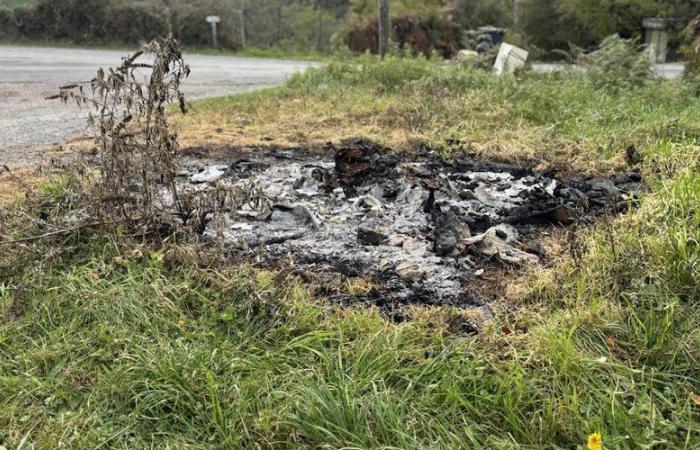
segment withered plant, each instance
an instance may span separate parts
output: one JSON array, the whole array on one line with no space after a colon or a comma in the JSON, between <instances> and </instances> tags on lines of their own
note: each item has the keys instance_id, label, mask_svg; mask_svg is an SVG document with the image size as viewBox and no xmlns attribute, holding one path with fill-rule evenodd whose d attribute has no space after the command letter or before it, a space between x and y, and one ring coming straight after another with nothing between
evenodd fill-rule
<instances>
[{"instance_id":1,"label":"withered plant","mask_svg":"<svg viewBox=\"0 0 700 450\"><path fill-rule=\"evenodd\" d=\"M176 162L178 151L177 135L169 128L166 108L168 104L177 103L183 115L187 108L180 84L190 75L190 68L184 61L177 40L171 35L161 41L153 41L141 50L125 58L118 67L106 71L100 68L92 80L60 87L59 93L49 98L75 103L79 106L90 108L88 123L95 131L96 155L88 160L83 158L72 172L77 176L97 219L105 223L120 222L149 233L162 234L184 229L189 232L202 233L214 213L224 207L230 192L219 188L200 192L178 185Z\"/></svg>"}]
</instances>

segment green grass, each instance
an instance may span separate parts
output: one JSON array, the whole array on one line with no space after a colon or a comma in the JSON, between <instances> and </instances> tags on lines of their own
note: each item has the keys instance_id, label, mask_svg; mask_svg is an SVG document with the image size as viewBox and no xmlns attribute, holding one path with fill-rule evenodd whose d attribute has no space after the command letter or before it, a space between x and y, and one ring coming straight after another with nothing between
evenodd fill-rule
<instances>
[{"instance_id":1,"label":"green grass","mask_svg":"<svg viewBox=\"0 0 700 450\"><path fill-rule=\"evenodd\" d=\"M33 1L35 0L0 0L0 7L14 7L21 6L30 5L35 2Z\"/></svg>"},{"instance_id":2,"label":"green grass","mask_svg":"<svg viewBox=\"0 0 700 450\"><path fill-rule=\"evenodd\" d=\"M264 48L249 47L239 50L230 50L202 47L204 48L190 48L185 50L191 53L207 55L222 56L234 56L260 58L281 59L287 59L311 61L322 61L333 57L327 53L321 52L309 49L292 49L276 47Z\"/></svg>"},{"instance_id":3,"label":"green grass","mask_svg":"<svg viewBox=\"0 0 700 450\"><path fill-rule=\"evenodd\" d=\"M644 160L639 165L651 187L636 211L578 232L568 252L546 267L512 280L516 310L502 308L475 338L450 332L449 319L458 311L416 310L411 322L388 324L374 310L338 310L310 295L302 281L277 273L198 261L191 249L172 245L157 251L129 245L118 238L87 233L54 243L41 243L0 253L0 444L10 448L307 448L417 449L490 448L564 449L585 448L586 436L599 430L608 449L694 449L700 446L700 408L692 398L700 392L700 149L695 123L700 106L692 82L652 82L623 91L598 89L585 77L536 76L499 80L483 74L412 60L392 60L379 64L363 59L313 71L276 90L196 104L197 113L178 124L183 130L229 125L233 115L247 118L251 133L265 132L269 120L283 132L295 113L300 124L326 124L330 133L374 130L384 142L410 144L406 136L439 145L448 153L455 150L448 142L469 141L472 148L486 147L493 157L570 165L593 171L624 167L624 147L634 144ZM47 202L61 202L61 188L45 187ZM405 119L413 114L420 126L412 131ZM60 257L50 250L66 243Z\"/></svg>"}]
</instances>

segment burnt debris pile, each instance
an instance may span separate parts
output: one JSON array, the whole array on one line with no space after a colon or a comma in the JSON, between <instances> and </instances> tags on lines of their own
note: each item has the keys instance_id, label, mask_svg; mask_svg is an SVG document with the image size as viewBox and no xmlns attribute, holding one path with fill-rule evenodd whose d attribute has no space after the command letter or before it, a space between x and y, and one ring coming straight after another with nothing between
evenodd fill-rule
<instances>
[{"instance_id":1,"label":"burnt debris pile","mask_svg":"<svg viewBox=\"0 0 700 450\"><path fill-rule=\"evenodd\" d=\"M319 156L299 149L234 153L230 160L214 166L190 160L180 179L203 190L216 183L228 183L247 193L248 203L227 215L218 231L231 247L242 253L255 254L263 263L274 266L284 261L304 271L317 274L330 273L372 279L374 288L364 295L336 297L340 303L370 303L390 309L407 304L478 306L484 301L469 291L470 279L486 265L495 263L517 267L542 263L542 257L528 250L527 240L546 224L566 224L605 212L623 210L644 186L638 174L625 174L609 177L560 179L553 173L534 173L527 168L462 160L447 163L427 149L410 156L390 151L364 139L352 139Z\"/></svg>"}]
</instances>

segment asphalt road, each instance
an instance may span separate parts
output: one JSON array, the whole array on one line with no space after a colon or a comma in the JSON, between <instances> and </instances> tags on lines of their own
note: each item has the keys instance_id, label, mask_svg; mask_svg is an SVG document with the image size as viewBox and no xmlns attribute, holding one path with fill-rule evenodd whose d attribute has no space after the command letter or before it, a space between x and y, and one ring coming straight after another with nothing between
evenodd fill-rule
<instances>
[{"instance_id":1,"label":"asphalt road","mask_svg":"<svg viewBox=\"0 0 700 450\"><path fill-rule=\"evenodd\" d=\"M658 76L667 79L675 79L680 78L683 76L685 69L685 64L677 62L678 63L670 63L658 64L653 67ZM573 67L575 71L576 66L572 66L553 63L536 63L531 66L536 71L545 73L550 72L559 72L569 70Z\"/></svg>"},{"instance_id":2,"label":"asphalt road","mask_svg":"<svg viewBox=\"0 0 700 450\"><path fill-rule=\"evenodd\" d=\"M119 64L126 51L10 46L0 46L0 164L19 165L35 162L47 146L60 143L86 131L85 111L81 112L76 106L64 105L57 101L46 101L44 97L57 93L58 86L93 78L98 67L113 67ZM219 56L185 55L185 59L192 71L190 78L183 84L183 91L188 99L220 96L248 91L280 84L291 75L308 67L310 63L305 62Z\"/></svg>"}]
</instances>

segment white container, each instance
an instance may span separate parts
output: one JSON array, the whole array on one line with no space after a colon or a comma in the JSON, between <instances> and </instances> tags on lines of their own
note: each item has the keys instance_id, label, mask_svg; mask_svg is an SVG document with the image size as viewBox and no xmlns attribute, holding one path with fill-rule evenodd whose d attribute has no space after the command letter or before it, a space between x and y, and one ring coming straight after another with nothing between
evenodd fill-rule
<instances>
[{"instance_id":1,"label":"white container","mask_svg":"<svg viewBox=\"0 0 700 450\"><path fill-rule=\"evenodd\" d=\"M496 75L501 76L505 73L511 73L520 68L524 67L525 64L529 55L529 52L521 48L505 43L502 43L497 56L493 71Z\"/></svg>"}]
</instances>

